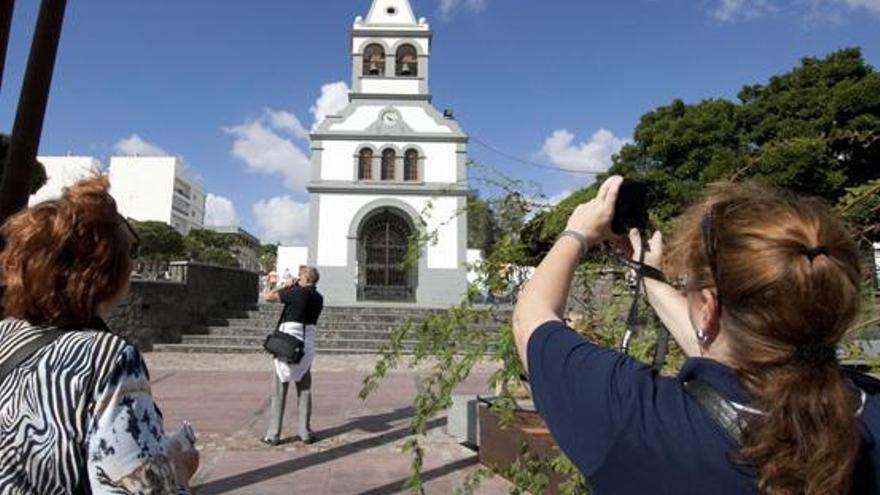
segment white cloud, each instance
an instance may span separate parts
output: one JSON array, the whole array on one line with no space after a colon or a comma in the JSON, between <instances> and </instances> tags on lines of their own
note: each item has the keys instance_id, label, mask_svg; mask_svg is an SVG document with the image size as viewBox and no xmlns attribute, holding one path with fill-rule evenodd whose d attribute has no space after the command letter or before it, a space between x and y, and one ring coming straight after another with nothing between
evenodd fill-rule
<instances>
[{"instance_id":1,"label":"white cloud","mask_svg":"<svg viewBox=\"0 0 880 495\"><path fill-rule=\"evenodd\" d=\"M880 16L880 0L716 0L710 14L717 19L724 22L733 22L753 20L782 11L800 18L809 23L825 21L835 23L840 22L845 14L857 11L863 11Z\"/></svg>"},{"instance_id":2,"label":"white cloud","mask_svg":"<svg viewBox=\"0 0 880 495\"><path fill-rule=\"evenodd\" d=\"M612 156L620 150L622 146L630 141L629 139L616 137L612 132L605 129L599 129L586 142L574 143L575 135L565 129L555 130L545 141L541 152L555 165L563 168L589 172L604 172L612 165Z\"/></svg>"},{"instance_id":3,"label":"white cloud","mask_svg":"<svg viewBox=\"0 0 880 495\"><path fill-rule=\"evenodd\" d=\"M309 133L302 124L295 114L281 110L278 111L266 108L265 113L266 117L271 126L279 130L288 132L292 136L302 140L309 140Z\"/></svg>"},{"instance_id":4,"label":"white cloud","mask_svg":"<svg viewBox=\"0 0 880 495\"><path fill-rule=\"evenodd\" d=\"M721 0L718 6L712 11L712 15L719 20L726 22L733 22L741 20L749 20L759 18L776 11L777 7L768 0Z\"/></svg>"},{"instance_id":5,"label":"white cloud","mask_svg":"<svg viewBox=\"0 0 880 495\"><path fill-rule=\"evenodd\" d=\"M247 119L241 124L224 128L225 132L235 137L232 149L232 155L244 161L249 171L266 174L279 174L283 176L285 186L292 191L302 192L310 177L310 161L307 148L302 145L309 141L309 132L295 114L287 111L264 108L262 114L256 118ZM310 110L315 119L312 130L327 116L336 114L348 104L349 86L344 82L340 81L326 84L321 87L321 93Z\"/></svg>"},{"instance_id":6,"label":"white cloud","mask_svg":"<svg viewBox=\"0 0 880 495\"><path fill-rule=\"evenodd\" d=\"M208 193L206 198L205 211L205 226L239 226L239 221L236 209L232 201L225 197Z\"/></svg>"},{"instance_id":7,"label":"white cloud","mask_svg":"<svg viewBox=\"0 0 880 495\"><path fill-rule=\"evenodd\" d=\"M483 11L487 8L488 0L440 0L439 10L441 18L448 20L452 18L455 12L462 8L475 13Z\"/></svg>"},{"instance_id":8,"label":"white cloud","mask_svg":"<svg viewBox=\"0 0 880 495\"><path fill-rule=\"evenodd\" d=\"M127 156L167 156L171 155L167 151L155 144L146 141L140 137L137 133L133 133L127 138L121 139L114 144L113 149L116 154Z\"/></svg>"},{"instance_id":9,"label":"white cloud","mask_svg":"<svg viewBox=\"0 0 880 495\"><path fill-rule=\"evenodd\" d=\"M281 135L281 131L296 134L296 123L295 116L286 112L277 112L267 108L259 118L246 121L241 125L224 128L225 131L235 137L232 154L246 163L248 170L265 174L281 174L284 178L284 183L287 188L297 191L302 190L310 177L310 160L304 151L291 140Z\"/></svg>"},{"instance_id":10,"label":"white cloud","mask_svg":"<svg viewBox=\"0 0 880 495\"><path fill-rule=\"evenodd\" d=\"M323 120L328 116L335 115L347 106L348 102L348 97L350 90L346 82L341 81L324 84L321 88L321 94L310 109L310 111L314 117L314 123L312 128L313 132Z\"/></svg>"},{"instance_id":11,"label":"white cloud","mask_svg":"<svg viewBox=\"0 0 880 495\"><path fill-rule=\"evenodd\" d=\"M307 240L309 225L309 204L305 202L301 203L294 200L289 196L285 195L265 200L261 200L254 204L252 210L259 229L259 236L264 243L274 243L279 242L285 245L304 245Z\"/></svg>"},{"instance_id":12,"label":"white cloud","mask_svg":"<svg viewBox=\"0 0 880 495\"><path fill-rule=\"evenodd\" d=\"M856 10L860 9L864 9L876 15L880 15L880 0L832 0L836 3L843 3L851 9Z\"/></svg>"}]
</instances>

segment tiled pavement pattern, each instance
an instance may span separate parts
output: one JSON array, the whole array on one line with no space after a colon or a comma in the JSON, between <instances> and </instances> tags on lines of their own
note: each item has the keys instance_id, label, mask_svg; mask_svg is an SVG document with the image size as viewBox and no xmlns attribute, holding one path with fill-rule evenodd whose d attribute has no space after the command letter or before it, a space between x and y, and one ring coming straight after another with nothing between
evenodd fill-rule
<instances>
[{"instance_id":1,"label":"tiled pavement pattern","mask_svg":"<svg viewBox=\"0 0 880 495\"><path fill-rule=\"evenodd\" d=\"M296 394L291 390L285 420L286 442L278 447L268 447L257 441L265 433L270 383L269 360L265 356L147 354L146 358L152 374L154 395L164 414L166 429L173 432L181 420L190 420L199 435L201 466L193 483L196 494L379 494L404 493L402 486L409 473L410 455L399 450L408 433L408 421L412 414L411 404L420 370L393 372L369 401L361 402L357 397L362 378L369 372L374 358L367 356L319 356L313 371L314 408L312 425L321 441L307 446L296 440ZM426 457L424 469L427 493L451 494L460 481L477 466L476 454L445 435L445 418L437 418L431 422L434 427L425 441ZM474 375L457 391L463 393L486 393L486 380L493 366L486 365L476 368ZM486 482L478 493L493 494L509 493L509 484L494 477Z\"/></svg>"}]
</instances>

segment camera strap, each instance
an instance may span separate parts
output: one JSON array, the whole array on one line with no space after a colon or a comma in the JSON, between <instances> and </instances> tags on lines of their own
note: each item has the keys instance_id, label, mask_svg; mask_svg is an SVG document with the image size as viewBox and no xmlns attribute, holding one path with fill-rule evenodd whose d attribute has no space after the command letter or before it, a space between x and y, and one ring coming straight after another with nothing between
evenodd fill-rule
<instances>
[{"instance_id":1,"label":"camera strap","mask_svg":"<svg viewBox=\"0 0 880 495\"><path fill-rule=\"evenodd\" d=\"M636 277L633 288L633 297L626 323L626 328L620 349L625 354L629 354L632 340L638 330L638 306L642 288L644 284L644 278L650 278L664 283L668 283L663 273L659 270L644 263L644 258L647 247L646 236L642 235L640 253L638 262L624 257L620 258L625 265L633 270ZM661 324L658 329L658 337L652 361L652 368L655 372L659 372L665 364L668 351L669 337L669 331Z\"/></svg>"}]
</instances>

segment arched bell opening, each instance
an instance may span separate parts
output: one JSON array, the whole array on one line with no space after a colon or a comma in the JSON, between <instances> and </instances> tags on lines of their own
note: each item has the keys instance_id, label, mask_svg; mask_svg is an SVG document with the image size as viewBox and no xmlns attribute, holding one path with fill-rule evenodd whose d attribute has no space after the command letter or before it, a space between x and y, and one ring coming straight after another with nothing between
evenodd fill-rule
<instances>
[{"instance_id":1,"label":"arched bell opening","mask_svg":"<svg viewBox=\"0 0 880 495\"><path fill-rule=\"evenodd\" d=\"M412 45L406 44L399 47L396 53L396 75L406 77L418 77L418 57L416 49Z\"/></svg>"},{"instance_id":2,"label":"arched bell opening","mask_svg":"<svg viewBox=\"0 0 880 495\"><path fill-rule=\"evenodd\" d=\"M378 44L370 44L364 49L363 62L363 75L368 76L385 76L385 48Z\"/></svg>"}]
</instances>

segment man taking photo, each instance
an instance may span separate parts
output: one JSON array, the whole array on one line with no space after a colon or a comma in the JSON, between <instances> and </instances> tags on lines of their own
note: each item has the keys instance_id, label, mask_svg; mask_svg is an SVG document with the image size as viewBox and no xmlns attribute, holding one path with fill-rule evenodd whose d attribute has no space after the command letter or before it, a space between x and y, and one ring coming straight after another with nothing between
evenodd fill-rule
<instances>
[{"instance_id":1,"label":"man taking photo","mask_svg":"<svg viewBox=\"0 0 880 495\"><path fill-rule=\"evenodd\" d=\"M313 267L300 266L298 278L290 285L268 293L265 300L272 303L284 303L284 307L278 330L304 342L304 355L298 363L291 364L275 358L272 390L270 423L266 436L262 439L263 443L274 446L280 443L286 400L290 382L295 382L298 397L299 435L303 443L308 444L315 442L315 437L310 428L310 420L312 404L311 395L311 375L310 370L315 354L315 343L316 325L323 308L323 296L315 289L319 278L318 270Z\"/></svg>"}]
</instances>

